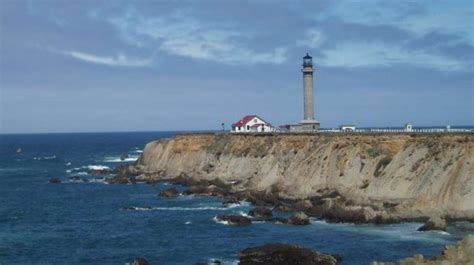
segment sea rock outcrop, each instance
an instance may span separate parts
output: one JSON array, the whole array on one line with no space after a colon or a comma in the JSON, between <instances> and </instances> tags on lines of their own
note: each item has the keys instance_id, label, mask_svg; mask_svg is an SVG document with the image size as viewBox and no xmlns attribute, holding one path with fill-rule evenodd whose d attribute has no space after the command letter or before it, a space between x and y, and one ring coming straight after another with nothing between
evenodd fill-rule
<instances>
[{"instance_id":1,"label":"sea rock outcrop","mask_svg":"<svg viewBox=\"0 0 474 265\"><path fill-rule=\"evenodd\" d=\"M241 226L251 225L251 220L248 218L244 216L238 215L218 215L215 217L217 221L226 223L230 225Z\"/></svg>"},{"instance_id":2,"label":"sea rock outcrop","mask_svg":"<svg viewBox=\"0 0 474 265\"><path fill-rule=\"evenodd\" d=\"M447 221L458 220L474 220L474 133L420 134L322 134L260 134L255 135L235 134L187 134L148 143L138 161L128 170L135 173L137 181L152 182L177 179L190 183L202 183L191 185L186 193L224 197L238 195L240 199L246 199L255 205L268 206L280 205L282 209L300 211L336 222L344 221L359 223L367 222L384 223L407 221L425 221L431 216L443 216Z\"/></svg>"},{"instance_id":3,"label":"sea rock outcrop","mask_svg":"<svg viewBox=\"0 0 474 265\"><path fill-rule=\"evenodd\" d=\"M161 191L159 194L160 197L170 198L178 196L179 194L178 190L174 187L170 188L169 188Z\"/></svg>"},{"instance_id":4,"label":"sea rock outcrop","mask_svg":"<svg viewBox=\"0 0 474 265\"><path fill-rule=\"evenodd\" d=\"M309 218L305 213L301 212L295 212L292 217L289 219L289 223L295 225L309 225L310 223Z\"/></svg>"},{"instance_id":5,"label":"sea rock outcrop","mask_svg":"<svg viewBox=\"0 0 474 265\"><path fill-rule=\"evenodd\" d=\"M286 265L290 264L297 265L334 265L338 263L337 259L333 256L297 246L276 243L278 244L269 244L261 246L244 249L240 254L239 261L239 265L262 265L266 264L281 265Z\"/></svg>"},{"instance_id":6,"label":"sea rock outcrop","mask_svg":"<svg viewBox=\"0 0 474 265\"><path fill-rule=\"evenodd\" d=\"M427 231L434 230L445 231L447 226L447 224L445 220L438 216L437 216L429 218L429 219L425 224L418 229L418 231Z\"/></svg>"},{"instance_id":7,"label":"sea rock outcrop","mask_svg":"<svg viewBox=\"0 0 474 265\"><path fill-rule=\"evenodd\" d=\"M54 177L49 179L49 183L54 184L58 184L62 183L62 180L61 179L57 177Z\"/></svg>"},{"instance_id":8,"label":"sea rock outcrop","mask_svg":"<svg viewBox=\"0 0 474 265\"><path fill-rule=\"evenodd\" d=\"M266 207L262 206L257 206L249 211L249 215L253 217L262 218L267 218L272 217L272 211Z\"/></svg>"}]
</instances>

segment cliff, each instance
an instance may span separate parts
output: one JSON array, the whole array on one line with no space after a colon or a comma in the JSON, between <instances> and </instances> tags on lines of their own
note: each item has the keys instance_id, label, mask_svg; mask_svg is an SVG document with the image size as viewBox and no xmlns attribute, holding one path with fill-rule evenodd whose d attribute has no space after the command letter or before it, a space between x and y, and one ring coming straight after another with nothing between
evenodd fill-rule
<instances>
[{"instance_id":1,"label":"cliff","mask_svg":"<svg viewBox=\"0 0 474 265\"><path fill-rule=\"evenodd\" d=\"M258 191L276 194L280 197L300 200L318 196L327 191L335 191L343 197L346 203L358 207L371 206L369 215L396 216L403 218L413 218L436 215L451 219L463 219L474 220L474 134L426 134L420 135L398 134L363 134L259 135L197 134L188 134L148 143L134 168L139 175L136 179L152 181L183 177L196 180L212 180L217 178L226 183L232 183L232 191Z\"/></svg>"}]
</instances>

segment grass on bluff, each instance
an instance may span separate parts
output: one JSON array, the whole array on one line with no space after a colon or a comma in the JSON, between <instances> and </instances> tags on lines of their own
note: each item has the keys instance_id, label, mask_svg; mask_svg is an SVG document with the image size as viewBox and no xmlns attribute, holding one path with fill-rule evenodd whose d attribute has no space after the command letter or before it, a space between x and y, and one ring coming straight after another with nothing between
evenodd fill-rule
<instances>
[{"instance_id":1,"label":"grass on bluff","mask_svg":"<svg viewBox=\"0 0 474 265\"><path fill-rule=\"evenodd\" d=\"M210 153L214 154L219 157L219 156L223 154L227 146L230 142L230 135L226 134L217 134L214 136L214 140L211 145L209 145L207 149L208 153Z\"/></svg>"}]
</instances>

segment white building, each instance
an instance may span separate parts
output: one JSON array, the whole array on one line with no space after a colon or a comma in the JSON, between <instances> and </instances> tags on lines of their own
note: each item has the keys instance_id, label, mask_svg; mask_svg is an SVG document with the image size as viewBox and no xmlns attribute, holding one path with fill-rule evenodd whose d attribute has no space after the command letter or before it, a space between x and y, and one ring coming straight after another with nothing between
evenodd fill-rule
<instances>
[{"instance_id":1,"label":"white building","mask_svg":"<svg viewBox=\"0 0 474 265\"><path fill-rule=\"evenodd\" d=\"M404 130L407 132L412 132L413 131L413 127L412 124L408 123L406 125L405 123Z\"/></svg>"},{"instance_id":2,"label":"white building","mask_svg":"<svg viewBox=\"0 0 474 265\"><path fill-rule=\"evenodd\" d=\"M354 125L340 125L339 128L341 132L354 132L356 130L356 126Z\"/></svg>"},{"instance_id":3,"label":"white building","mask_svg":"<svg viewBox=\"0 0 474 265\"><path fill-rule=\"evenodd\" d=\"M231 132L234 133L238 133L259 132L273 132L275 131L272 125L256 115L246 115L240 120L232 125L232 129Z\"/></svg>"}]
</instances>

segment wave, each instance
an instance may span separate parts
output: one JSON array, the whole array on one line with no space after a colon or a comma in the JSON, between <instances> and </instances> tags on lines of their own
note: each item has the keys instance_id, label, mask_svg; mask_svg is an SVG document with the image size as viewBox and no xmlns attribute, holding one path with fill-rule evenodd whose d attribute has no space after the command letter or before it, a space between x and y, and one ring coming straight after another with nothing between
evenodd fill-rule
<instances>
[{"instance_id":1,"label":"wave","mask_svg":"<svg viewBox=\"0 0 474 265\"><path fill-rule=\"evenodd\" d=\"M73 163L69 162L68 162L64 165L69 166Z\"/></svg>"},{"instance_id":2,"label":"wave","mask_svg":"<svg viewBox=\"0 0 474 265\"><path fill-rule=\"evenodd\" d=\"M249 215L245 212L241 211L237 212L240 213L238 214L245 217L249 217Z\"/></svg>"},{"instance_id":3,"label":"wave","mask_svg":"<svg viewBox=\"0 0 474 265\"><path fill-rule=\"evenodd\" d=\"M154 207L151 209L156 210L161 210L178 211L195 211L214 210L226 210L229 208L221 207L217 207L208 206L204 207Z\"/></svg>"},{"instance_id":4,"label":"wave","mask_svg":"<svg viewBox=\"0 0 474 265\"><path fill-rule=\"evenodd\" d=\"M54 154L53 156L37 157L33 157L34 160L52 160L57 158Z\"/></svg>"},{"instance_id":5,"label":"wave","mask_svg":"<svg viewBox=\"0 0 474 265\"><path fill-rule=\"evenodd\" d=\"M122 159L119 157L106 157L106 159L102 161L104 162L111 163L130 162L134 162L138 160L138 157L134 156L130 156L132 157L129 157Z\"/></svg>"},{"instance_id":6,"label":"wave","mask_svg":"<svg viewBox=\"0 0 474 265\"><path fill-rule=\"evenodd\" d=\"M102 165L89 165L85 167L81 167L84 168L86 168L90 170L103 170L110 169L110 167Z\"/></svg>"},{"instance_id":7,"label":"wave","mask_svg":"<svg viewBox=\"0 0 474 265\"><path fill-rule=\"evenodd\" d=\"M199 211L214 210L223 211L227 210L227 208L221 207L205 206L207 207L181 207L177 206L173 207L153 207L147 208L131 206L126 208L131 210L134 209L141 210L145 209L148 211L152 210L157 211ZM90 182L94 182L91 179Z\"/></svg>"},{"instance_id":8,"label":"wave","mask_svg":"<svg viewBox=\"0 0 474 265\"><path fill-rule=\"evenodd\" d=\"M131 207L124 207L123 210L127 210L140 211L149 211L153 209L149 207L137 207L133 206Z\"/></svg>"},{"instance_id":9,"label":"wave","mask_svg":"<svg viewBox=\"0 0 474 265\"><path fill-rule=\"evenodd\" d=\"M104 178L93 178L88 180L90 181L88 182L97 183L109 184L106 180L105 178Z\"/></svg>"},{"instance_id":10,"label":"wave","mask_svg":"<svg viewBox=\"0 0 474 265\"><path fill-rule=\"evenodd\" d=\"M217 219L217 216L214 216L213 219L214 222L225 225L230 225L228 221L221 220Z\"/></svg>"},{"instance_id":11,"label":"wave","mask_svg":"<svg viewBox=\"0 0 474 265\"><path fill-rule=\"evenodd\" d=\"M191 221L186 221L185 224L188 225L192 223Z\"/></svg>"}]
</instances>

